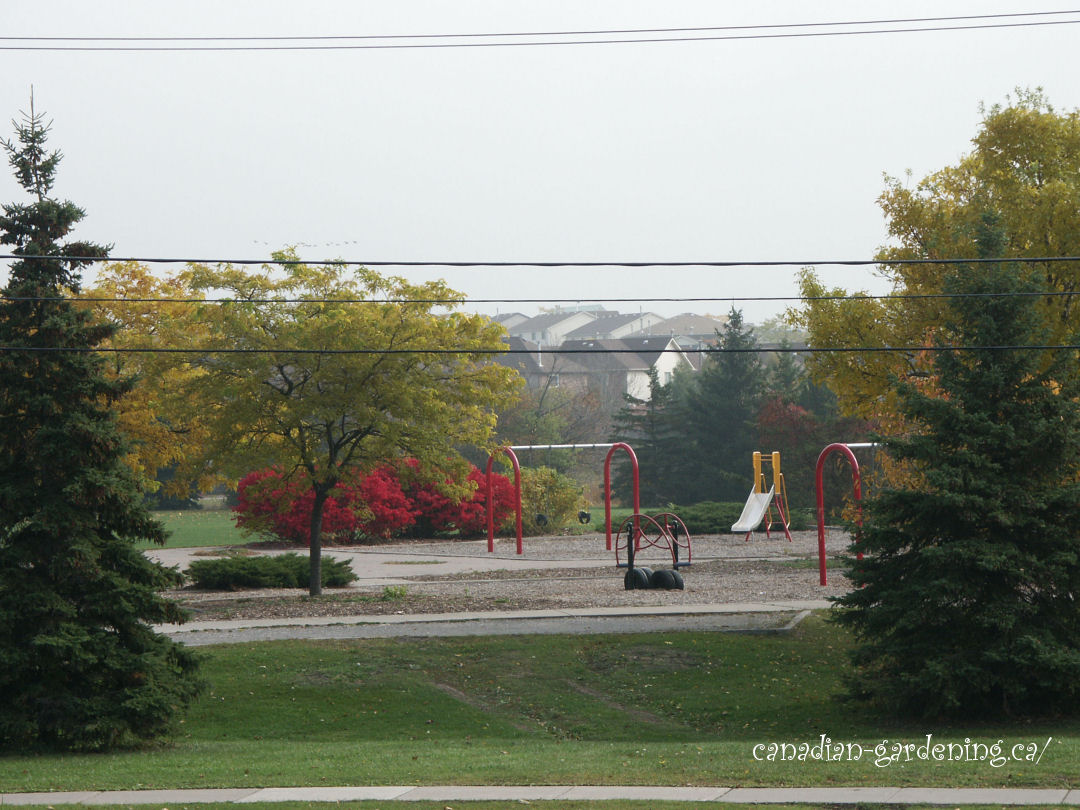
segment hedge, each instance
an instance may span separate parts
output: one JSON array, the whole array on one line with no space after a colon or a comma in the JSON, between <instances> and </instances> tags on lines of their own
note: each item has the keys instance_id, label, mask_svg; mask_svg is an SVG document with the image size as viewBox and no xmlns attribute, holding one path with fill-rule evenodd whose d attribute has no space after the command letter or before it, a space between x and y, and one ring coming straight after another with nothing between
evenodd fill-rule
<instances>
[{"instance_id":1,"label":"hedge","mask_svg":"<svg viewBox=\"0 0 1080 810\"><path fill-rule=\"evenodd\" d=\"M193 561L186 570L186 576L196 588L211 590L235 590L265 588L304 588L309 585L310 565L308 558L294 553L272 556L238 557ZM323 587L342 587L357 579L349 561L341 561L325 556L321 560L322 583Z\"/></svg>"},{"instance_id":2,"label":"hedge","mask_svg":"<svg viewBox=\"0 0 1080 810\"><path fill-rule=\"evenodd\" d=\"M702 534L722 534L731 533L731 527L739 520L744 504L735 502L715 502L707 501L687 506L669 506L667 510L677 515L683 521L691 535ZM793 531L806 530L812 526L809 510L797 509L792 511L790 529ZM773 519L779 521L779 514L773 507ZM778 524L775 528L779 530Z\"/></svg>"}]
</instances>

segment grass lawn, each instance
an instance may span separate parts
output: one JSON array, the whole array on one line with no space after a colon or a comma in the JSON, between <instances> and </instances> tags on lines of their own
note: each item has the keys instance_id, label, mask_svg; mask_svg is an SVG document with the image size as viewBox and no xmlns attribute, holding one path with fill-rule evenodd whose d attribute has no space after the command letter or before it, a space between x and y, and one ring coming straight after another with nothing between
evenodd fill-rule
<instances>
[{"instance_id":1,"label":"grass lawn","mask_svg":"<svg viewBox=\"0 0 1080 810\"><path fill-rule=\"evenodd\" d=\"M594 801L577 800L569 801L530 801L526 805L543 810L639 810L686 810L701 806L698 802L672 801L612 800ZM448 803L444 801L379 801L334 802L334 807L340 810L455 810L507 810L508 803L504 801L473 801ZM241 805L246 810L306 810L310 808L325 808L327 803L295 802L254 802ZM723 803L724 810L790 810L794 805L747 804ZM237 810L238 805L234 803L207 803L190 805L198 810ZM854 810L895 810L897 805L861 803ZM800 803L794 806L801 810L837 810L837 806ZM131 810L132 804L94 805L95 810ZM1002 810L1001 805L964 805L962 810ZM940 810L941 805L904 805L905 810ZM1059 808L1059 805L1023 805L1028 810ZM49 804L48 808L71 807L82 808L86 805Z\"/></svg>"},{"instance_id":2,"label":"grass lawn","mask_svg":"<svg viewBox=\"0 0 1080 810\"><path fill-rule=\"evenodd\" d=\"M814 616L788 636L693 633L616 636L530 636L263 643L206 648L203 670L209 686L168 743L150 750L103 755L11 756L0 758L0 791L366 784L580 784L1061 787L1080 783L1080 722L1008 723L954 727L932 724L904 725L868 715L836 701L847 641L841 630ZM766 744L818 744L823 734L835 743L863 746L858 761L795 759L768 761ZM929 733L934 743L955 744L953 761L920 760L917 749ZM1000 739L1006 762L979 761L975 744L993 745ZM897 743L913 745L894 762L887 759ZM1023 760L1032 745L1040 762Z\"/></svg>"},{"instance_id":3,"label":"grass lawn","mask_svg":"<svg viewBox=\"0 0 1080 810\"><path fill-rule=\"evenodd\" d=\"M153 513L155 517L164 523L166 529L170 534L165 547L170 548L182 548L242 544L255 539L244 535L235 527L232 510L224 509L208 510L161 511ZM143 543L140 548L157 547L149 543Z\"/></svg>"},{"instance_id":4,"label":"grass lawn","mask_svg":"<svg viewBox=\"0 0 1080 810\"><path fill-rule=\"evenodd\" d=\"M698 802L674 801L611 800L595 801L582 800L560 801L530 801L524 805L546 810L686 810L701 806ZM334 807L339 810L456 810L507 810L508 801L455 801L451 804L445 801L399 801L373 800L357 802L333 802ZM794 805L747 804L723 803L724 810L790 810L793 806L801 810L837 810L837 806L801 803ZM247 810L306 810L310 808L325 808L327 803L293 802L246 802L240 806ZM189 805L194 810L237 810L237 803L207 803ZM861 803L854 810L896 810L897 805ZM132 804L94 805L95 810L131 810ZM904 804L905 810L940 810L940 805ZM1001 805L964 805L962 810L1002 810ZM1059 805L1023 805L1028 810L1059 808ZM85 805L68 805L49 803L48 808L72 807L84 809Z\"/></svg>"}]
</instances>

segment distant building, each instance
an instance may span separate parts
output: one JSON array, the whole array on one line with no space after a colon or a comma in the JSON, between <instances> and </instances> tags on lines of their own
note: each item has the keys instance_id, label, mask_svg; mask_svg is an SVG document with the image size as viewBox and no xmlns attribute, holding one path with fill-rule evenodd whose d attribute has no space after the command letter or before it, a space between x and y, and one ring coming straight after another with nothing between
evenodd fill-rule
<instances>
[{"instance_id":1,"label":"distant building","mask_svg":"<svg viewBox=\"0 0 1080 810\"><path fill-rule=\"evenodd\" d=\"M537 367L529 370L540 385L550 380L550 384L581 391L587 390L596 393L608 406L616 409L621 406L625 394L647 401L650 397L649 374L653 370L662 384L669 381L676 368L682 365L692 367L688 358L671 338L634 338L566 341L554 351L549 350L539 355Z\"/></svg>"},{"instance_id":2,"label":"distant building","mask_svg":"<svg viewBox=\"0 0 1080 810\"><path fill-rule=\"evenodd\" d=\"M625 314L614 312L600 312L593 321L575 329L566 335L566 339L570 340L623 338L638 334L652 334L648 330L665 321L662 317L654 313Z\"/></svg>"},{"instance_id":3,"label":"distant building","mask_svg":"<svg viewBox=\"0 0 1080 810\"><path fill-rule=\"evenodd\" d=\"M508 331L519 324L529 320L529 316L519 312L503 313L494 315L491 319L504 326Z\"/></svg>"},{"instance_id":4,"label":"distant building","mask_svg":"<svg viewBox=\"0 0 1080 810\"><path fill-rule=\"evenodd\" d=\"M531 342L543 347L551 347L560 345L569 333L593 321L596 316L595 313L583 311L558 311L560 312L545 313L507 327L508 334Z\"/></svg>"},{"instance_id":5,"label":"distant building","mask_svg":"<svg viewBox=\"0 0 1080 810\"><path fill-rule=\"evenodd\" d=\"M659 336L664 335L675 338L681 347L688 350L705 348L716 344L718 332L722 331L727 322L727 318L689 313L684 313L673 317L665 319L633 335L636 336L654 335Z\"/></svg>"}]
</instances>

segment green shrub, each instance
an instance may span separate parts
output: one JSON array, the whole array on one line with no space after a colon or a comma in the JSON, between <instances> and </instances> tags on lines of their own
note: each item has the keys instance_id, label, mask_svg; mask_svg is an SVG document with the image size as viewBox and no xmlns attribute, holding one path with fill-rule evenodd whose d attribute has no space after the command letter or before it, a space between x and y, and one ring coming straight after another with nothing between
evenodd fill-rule
<instances>
[{"instance_id":1,"label":"green shrub","mask_svg":"<svg viewBox=\"0 0 1080 810\"><path fill-rule=\"evenodd\" d=\"M578 512L584 508L583 489L579 483L549 467L522 468L521 478L523 533L529 536L556 533L572 523L578 525ZM543 526L536 518L541 514L547 519Z\"/></svg>"},{"instance_id":2,"label":"green shrub","mask_svg":"<svg viewBox=\"0 0 1080 810\"><path fill-rule=\"evenodd\" d=\"M310 565L308 558L295 553L272 556L238 557L192 562L185 574L195 587L210 590L233 590L267 588L305 588L309 585ZM341 561L323 556L321 563L322 585L326 587L342 587L357 579L348 561Z\"/></svg>"}]
</instances>

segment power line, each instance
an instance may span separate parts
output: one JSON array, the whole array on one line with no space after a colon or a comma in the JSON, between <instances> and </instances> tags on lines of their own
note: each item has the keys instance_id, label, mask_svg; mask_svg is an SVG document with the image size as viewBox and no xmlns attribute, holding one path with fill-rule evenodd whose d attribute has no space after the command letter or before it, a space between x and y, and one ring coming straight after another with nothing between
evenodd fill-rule
<instances>
[{"instance_id":1,"label":"power line","mask_svg":"<svg viewBox=\"0 0 1080 810\"><path fill-rule=\"evenodd\" d=\"M60 353L231 355L241 354L254 355L330 356L339 355L381 356L386 355L446 355L535 356L539 350L427 348L378 349L284 348L277 349L257 348L216 348L110 347L0 346L0 354L21 353L55 354ZM1080 350L1080 344L1044 344L1032 345L1009 344L980 346L870 346L848 347L796 347L788 346L740 348L674 349L650 350L646 353L675 354L756 354L765 353L788 354L851 353L933 353L952 352ZM642 354L641 350L605 348L585 349L544 348L539 353L551 355L603 355Z\"/></svg>"},{"instance_id":2,"label":"power line","mask_svg":"<svg viewBox=\"0 0 1080 810\"><path fill-rule=\"evenodd\" d=\"M1024 22L1011 22L829 31L813 31L716 35L704 36L663 36L603 39L575 39L518 41L514 40L493 41L380 43L349 43L229 45L54 45L35 44L27 45L0 44L0 50L18 51L87 52L199 52L383 50L535 47L630 44L642 44L809 38L921 33L955 31L1016 28L1076 24L1079 20L1039 20Z\"/></svg>"},{"instance_id":3,"label":"power line","mask_svg":"<svg viewBox=\"0 0 1080 810\"><path fill-rule=\"evenodd\" d=\"M683 27L608 29L550 30L523 32L483 32L430 34L314 35L250 36L0 36L0 41L25 42L288 42L395 40L402 39L453 39L558 36L582 36L650 34L697 33L716 31L795 29L865 25L886 25L1055 16L1080 13L1080 10L1063 10L972 15L857 20L822 22Z\"/></svg>"},{"instance_id":4,"label":"power line","mask_svg":"<svg viewBox=\"0 0 1080 810\"><path fill-rule=\"evenodd\" d=\"M331 266L493 268L695 268L846 266L939 265L1011 263L1042 263L1080 262L1080 256L1056 256L936 259L868 259L770 260L748 261L731 260L719 261L635 261L615 260L593 261L508 261L388 260L369 261L337 259L325 260L311 260L140 257L92 257L61 255L19 254L0 254L0 260L38 260L71 261L88 264L132 262L150 264L209 264L297 266L304 265Z\"/></svg>"},{"instance_id":5,"label":"power line","mask_svg":"<svg viewBox=\"0 0 1080 810\"><path fill-rule=\"evenodd\" d=\"M0 301L32 303L41 302L159 304L414 304L437 305L464 304L558 304L611 303L716 303L779 302L910 301L948 299L1039 298L1080 297L1080 291L1056 291L1029 291L966 293L868 294L805 296L766 296L666 297L562 299L545 298L529 299L503 298L388 298L382 299L360 298L237 298L227 297L205 298L62 296L0 296Z\"/></svg>"}]
</instances>

